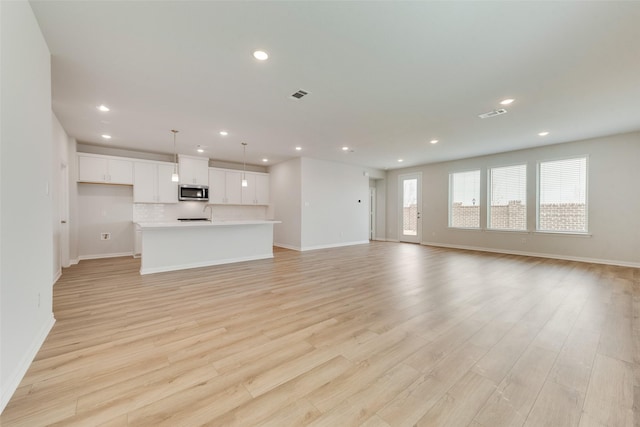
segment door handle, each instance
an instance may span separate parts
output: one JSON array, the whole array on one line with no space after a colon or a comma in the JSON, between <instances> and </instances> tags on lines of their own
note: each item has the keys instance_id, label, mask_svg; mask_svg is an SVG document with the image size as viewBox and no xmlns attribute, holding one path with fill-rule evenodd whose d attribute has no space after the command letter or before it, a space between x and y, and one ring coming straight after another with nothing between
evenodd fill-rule
<instances>
[{"instance_id":1,"label":"door handle","mask_svg":"<svg viewBox=\"0 0 640 427\"><path fill-rule=\"evenodd\" d=\"M61 224L65 224L68 222L65 220L61 220L61 222L60 220Z\"/></svg>"}]
</instances>

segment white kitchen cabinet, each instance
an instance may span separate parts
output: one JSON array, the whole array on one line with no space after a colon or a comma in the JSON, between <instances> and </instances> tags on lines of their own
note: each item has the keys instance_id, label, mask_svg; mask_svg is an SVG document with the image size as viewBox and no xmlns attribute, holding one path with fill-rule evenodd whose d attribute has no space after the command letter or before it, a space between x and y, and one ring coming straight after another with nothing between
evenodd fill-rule
<instances>
[{"instance_id":1,"label":"white kitchen cabinet","mask_svg":"<svg viewBox=\"0 0 640 427\"><path fill-rule=\"evenodd\" d=\"M269 205L269 175L260 173L246 172L246 179L248 184L247 187L242 187L242 205Z\"/></svg>"},{"instance_id":2,"label":"white kitchen cabinet","mask_svg":"<svg viewBox=\"0 0 640 427\"><path fill-rule=\"evenodd\" d=\"M208 158L181 155L178 157L179 169L180 184L197 185L208 185L209 180L208 165L209 161Z\"/></svg>"},{"instance_id":3,"label":"white kitchen cabinet","mask_svg":"<svg viewBox=\"0 0 640 427\"><path fill-rule=\"evenodd\" d=\"M158 203L178 203L178 183L174 182L171 180L175 165L166 163L158 163L158 172L157 176L158 178L157 185Z\"/></svg>"},{"instance_id":4,"label":"white kitchen cabinet","mask_svg":"<svg viewBox=\"0 0 640 427\"><path fill-rule=\"evenodd\" d=\"M241 183L242 177L242 172L228 171L226 173L226 204L234 204L238 205L242 203Z\"/></svg>"},{"instance_id":5,"label":"white kitchen cabinet","mask_svg":"<svg viewBox=\"0 0 640 427\"><path fill-rule=\"evenodd\" d=\"M108 156L82 154L78 154L78 182L118 184L129 185L133 185L133 162L129 160L119 159Z\"/></svg>"},{"instance_id":6,"label":"white kitchen cabinet","mask_svg":"<svg viewBox=\"0 0 640 427\"><path fill-rule=\"evenodd\" d=\"M178 203L178 194L177 183L171 181L171 176L173 172L173 164L156 162L135 162L134 169L134 203Z\"/></svg>"},{"instance_id":7,"label":"white kitchen cabinet","mask_svg":"<svg viewBox=\"0 0 640 427\"><path fill-rule=\"evenodd\" d=\"M256 183L255 188L255 199L257 205L268 205L270 201L270 183L268 174L256 174L255 183Z\"/></svg>"},{"instance_id":8,"label":"white kitchen cabinet","mask_svg":"<svg viewBox=\"0 0 640 427\"><path fill-rule=\"evenodd\" d=\"M226 203L226 172L218 169L210 168L209 171L209 204L222 204Z\"/></svg>"},{"instance_id":9,"label":"white kitchen cabinet","mask_svg":"<svg viewBox=\"0 0 640 427\"><path fill-rule=\"evenodd\" d=\"M269 205L269 175L264 173L246 172L213 168L209 168L209 203L214 204L247 205ZM248 183L248 187L242 187L241 183L244 174Z\"/></svg>"},{"instance_id":10,"label":"white kitchen cabinet","mask_svg":"<svg viewBox=\"0 0 640 427\"><path fill-rule=\"evenodd\" d=\"M151 163L135 162L134 167L134 180L133 197L134 203L155 203L157 195L155 190L156 182L157 166Z\"/></svg>"}]
</instances>

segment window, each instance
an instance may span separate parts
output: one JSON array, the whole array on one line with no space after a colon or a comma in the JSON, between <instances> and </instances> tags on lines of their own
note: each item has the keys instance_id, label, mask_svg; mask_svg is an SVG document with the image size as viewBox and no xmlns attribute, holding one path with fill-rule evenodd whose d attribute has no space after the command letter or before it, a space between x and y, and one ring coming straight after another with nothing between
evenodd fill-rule
<instances>
[{"instance_id":1,"label":"window","mask_svg":"<svg viewBox=\"0 0 640 427\"><path fill-rule=\"evenodd\" d=\"M450 200L449 227L468 228L480 228L480 170L455 173L450 174Z\"/></svg>"},{"instance_id":2,"label":"window","mask_svg":"<svg viewBox=\"0 0 640 427\"><path fill-rule=\"evenodd\" d=\"M587 232L587 197L586 193L587 169L587 157L542 162L539 164L538 231L569 232Z\"/></svg>"},{"instance_id":3,"label":"window","mask_svg":"<svg viewBox=\"0 0 640 427\"><path fill-rule=\"evenodd\" d=\"M489 196L490 202L488 216L488 227L491 229L502 230L527 230L526 217L526 164L513 166L493 168L489 170Z\"/></svg>"}]
</instances>

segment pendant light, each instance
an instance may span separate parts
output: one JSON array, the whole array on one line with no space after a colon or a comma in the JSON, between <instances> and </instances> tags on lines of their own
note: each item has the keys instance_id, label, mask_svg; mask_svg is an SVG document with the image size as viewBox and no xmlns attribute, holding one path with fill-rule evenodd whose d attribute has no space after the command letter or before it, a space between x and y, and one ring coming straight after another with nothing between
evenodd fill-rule
<instances>
[{"instance_id":1,"label":"pendant light","mask_svg":"<svg viewBox=\"0 0 640 427\"><path fill-rule=\"evenodd\" d=\"M174 171L171 177L171 181L174 182L179 182L178 165L177 160L176 139L176 134L180 131L176 130L173 130L172 128L171 132L173 133L174 153Z\"/></svg>"},{"instance_id":2,"label":"pendant light","mask_svg":"<svg viewBox=\"0 0 640 427\"><path fill-rule=\"evenodd\" d=\"M243 149L243 175L241 183L242 187L248 187L248 183L246 179L246 173L245 175L246 169L246 149L247 143L243 142L242 141Z\"/></svg>"}]
</instances>

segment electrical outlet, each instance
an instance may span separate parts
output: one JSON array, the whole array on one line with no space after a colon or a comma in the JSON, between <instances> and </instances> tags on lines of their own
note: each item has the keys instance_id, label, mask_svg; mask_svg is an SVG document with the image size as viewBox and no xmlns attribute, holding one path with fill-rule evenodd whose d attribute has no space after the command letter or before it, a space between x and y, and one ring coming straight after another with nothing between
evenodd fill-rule
<instances>
[{"instance_id":1,"label":"electrical outlet","mask_svg":"<svg viewBox=\"0 0 640 427\"><path fill-rule=\"evenodd\" d=\"M110 240L111 236L111 233L101 233L100 235L100 239L103 240Z\"/></svg>"},{"instance_id":2,"label":"electrical outlet","mask_svg":"<svg viewBox=\"0 0 640 427\"><path fill-rule=\"evenodd\" d=\"M522 239L521 237L521 242L522 244L526 244L527 242L527 238L523 237Z\"/></svg>"},{"instance_id":3,"label":"electrical outlet","mask_svg":"<svg viewBox=\"0 0 640 427\"><path fill-rule=\"evenodd\" d=\"M42 294L38 293L38 300L37 307L40 308L41 302L41 295Z\"/></svg>"}]
</instances>

